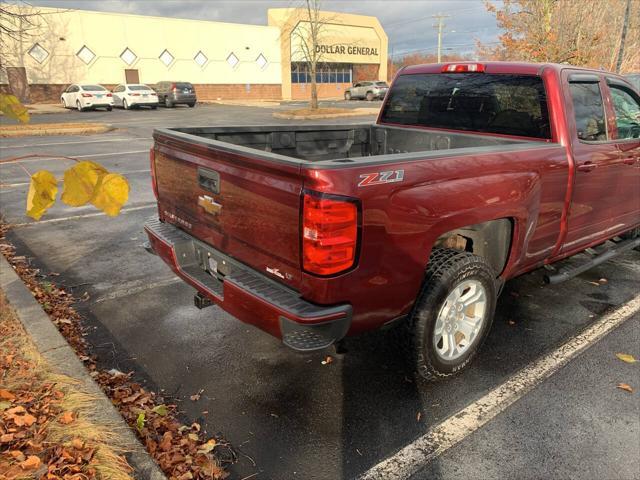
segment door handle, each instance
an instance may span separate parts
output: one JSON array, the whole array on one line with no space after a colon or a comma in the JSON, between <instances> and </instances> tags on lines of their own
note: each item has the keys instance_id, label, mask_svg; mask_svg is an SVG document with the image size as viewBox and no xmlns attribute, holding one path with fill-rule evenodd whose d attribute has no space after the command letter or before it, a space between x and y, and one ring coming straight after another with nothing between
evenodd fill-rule
<instances>
[{"instance_id":1,"label":"door handle","mask_svg":"<svg viewBox=\"0 0 640 480\"><path fill-rule=\"evenodd\" d=\"M590 161L588 161L578 165L577 170L583 172L587 173L593 171L598 166L597 164Z\"/></svg>"}]
</instances>

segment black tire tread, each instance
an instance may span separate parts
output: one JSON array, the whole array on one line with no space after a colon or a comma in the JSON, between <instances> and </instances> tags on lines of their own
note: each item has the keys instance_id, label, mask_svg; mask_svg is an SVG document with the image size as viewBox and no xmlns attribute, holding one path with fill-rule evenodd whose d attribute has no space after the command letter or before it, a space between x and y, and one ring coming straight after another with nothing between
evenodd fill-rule
<instances>
[{"instance_id":1,"label":"black tire tread","mask_svg":"<svg viewBox=\"0 0 640 480\"><path fill-rule=\"evenodd\" d=\"M452 377L460 372L446 373L438 371L422 353L421 339L425 337L425 330L428 326L426 321L421 321L420 314L429 302L433 285L437 282L446 280L446 276L456 273L458 277L479 263L483 264L489 271L493 270L487 261L483 258L468 252L444 248L434 248L431 253L422 286L412 311L407 321L403 323L402 330L413 363L421 376L428 381L434 381ZM465 362L465 365L469 363L475 355L475 351ZM476 352L482 346L482 342L475 348ZM492 318L488 318L490 323Z\"/></svg>"}]
</instances>

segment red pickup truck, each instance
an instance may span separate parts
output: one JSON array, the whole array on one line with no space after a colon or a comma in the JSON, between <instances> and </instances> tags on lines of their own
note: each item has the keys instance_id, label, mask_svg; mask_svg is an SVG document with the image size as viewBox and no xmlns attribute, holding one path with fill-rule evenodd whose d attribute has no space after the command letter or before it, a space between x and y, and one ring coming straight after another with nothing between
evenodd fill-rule
<instances>
[{"instance_id":1,"label":"red pickup truck","mask_svg":"<svg viewBox=\"0 0 640 480\"><path fill-rule=\"evenodd\" d=\"M561 281L640 243L640 95L623 76L564 65L490 62L411 66L399 72L386 96L376 124L354 125L173 128L155 130L151 169L159 216L146 224L150 250L159 255L175 273L196 289L195 304L201 308L214 303L241 320L278 337L290 348L307 351L325 348L347 336L400 323L417 369L427 380L447 377L459 372L471 361L489 331L499 293L505 280L588 249L595 256L584 265L551 275L550 282Z\"/></svg>"}]
</instances>

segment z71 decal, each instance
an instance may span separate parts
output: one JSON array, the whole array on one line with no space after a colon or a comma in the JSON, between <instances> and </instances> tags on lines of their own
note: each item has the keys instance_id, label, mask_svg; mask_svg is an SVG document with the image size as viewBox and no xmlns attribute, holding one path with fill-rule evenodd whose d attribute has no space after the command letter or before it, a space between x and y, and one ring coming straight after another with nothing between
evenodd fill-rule
<instances>
[{"instance_id":1,"label":"z71 decal","mask_svg":"<svg viewBox=\"0 0 640 480\"><path fill-rule=\"evenodd\" d=\"M390 183L401 182L404 178L404 170L393 170L391 171L387 171L365 174L360 175L361 180L358 185L360 187Z\"/></svg>"}]
</instances>

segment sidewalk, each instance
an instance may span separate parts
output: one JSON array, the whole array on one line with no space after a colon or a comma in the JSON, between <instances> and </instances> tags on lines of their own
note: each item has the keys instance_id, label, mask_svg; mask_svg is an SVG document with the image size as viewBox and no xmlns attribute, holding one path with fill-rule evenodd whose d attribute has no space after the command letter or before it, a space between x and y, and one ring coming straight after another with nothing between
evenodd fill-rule
<instances>
[{"instance_id":1,"label":"sidewalk","mask_svg":"<svg viewBox=\"0 0 640 480\"><path fill-rule=\"evenodd\" d=\"M27 104L26 107L31 115L47 114L60 113L69 113L71 110L63 108L60 104ZM4 115L1 111L0 116Z\"/></svg>"}]
</instances>

